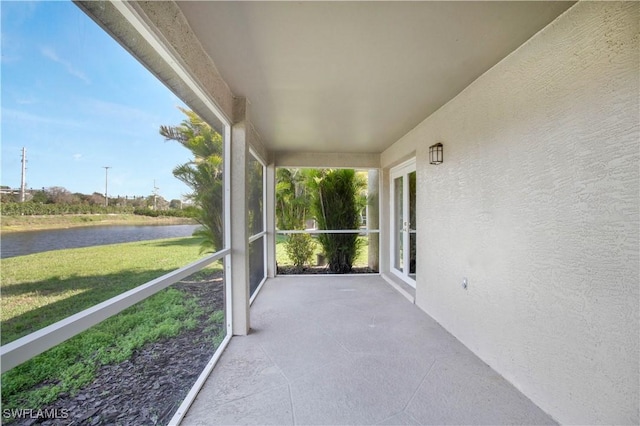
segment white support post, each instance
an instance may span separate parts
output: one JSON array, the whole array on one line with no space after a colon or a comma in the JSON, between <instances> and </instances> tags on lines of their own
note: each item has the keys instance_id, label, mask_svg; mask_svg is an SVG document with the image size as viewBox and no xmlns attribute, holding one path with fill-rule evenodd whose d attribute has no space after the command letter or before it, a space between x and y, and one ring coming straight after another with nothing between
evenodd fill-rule
<instances>
[{"instance_id":1,"label":"white support post","mask_svg":"<svg viewBox=\"0 0 640 426\"><path fill-rule=\"evenodd\" d=\"M246 109L246 99L236 99L234 111L235 124L231 126L231 215L232 283L233 317L233 335L247 335L250 328L250 317L249 313L250 301L249 269L248 216L246 171L249 152L247 128L245 113Z\"/></svg>"},{"instance_id":2,"label":"white support post","mask_svg":"<svg viewBox=\"0 0 640 426\"><path fill-rule=\"evenodd\" d=\"M389 169L382 169L379 176L380 180L379 192L381 201L378 220L380 232L379 237L379 250L382 254L380 258L379 272L384 275L390 273L390 231L390 217L391 201L389 187L390 184Z\"/></svg>"},{"instance_id":3,"label":"white support post","mask_svg":"<svg viewBox=\"0 0 640 426\"><path fill-rule=\"evenodd\" d=\"M380 174L378 169L373 169L368 171L368 206L366 211L367 215L367 221L366 225L368 230L379 230L379 224L380 192L379 193L380 183ZM375 271L379 271L380 266L379 262L380 258L379 253L379 234L368 234L368 264L369 268Z\"/></svg>"}]
</instances>

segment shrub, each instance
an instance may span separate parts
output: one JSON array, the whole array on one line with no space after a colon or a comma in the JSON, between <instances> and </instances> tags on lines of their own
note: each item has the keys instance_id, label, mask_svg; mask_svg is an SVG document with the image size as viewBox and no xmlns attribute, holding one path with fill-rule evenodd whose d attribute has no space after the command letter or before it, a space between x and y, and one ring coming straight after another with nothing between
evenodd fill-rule
<instances>
[{"instance_id":1,"label":"shrub","mask_svg":"<svg viewBox=\"0 0 640 426\"><path fill-rule=\"evenodd\" d=\"M315 243L309 234L291 234L287 236L285 244L285 250L288 256L291 260L298 271L302 270L305 264L310 263L315 249Z\"/></svg>"},{"instance_id":2,"label":"shrub","mask_svg":"<svg viewBox=\"0 0 640 426\"><path fill-rule=\"evenodd\" d=\"M194 210L190 209L186 209L182 210L178 209L158 210L147 208L136 208L133 212L133 214L142 216L155 217L183 217L194 218Z\"/></svg>"},{"instance_id":3,"label":"shrub","mask_svg":"<svg viewBox=\"0 0 640 426\"><path fill-rule=\"evenodd\" d=\"M9 202L0 204L1 212L3 216L20 216L43 215L57 215L80 214L99 214L120 213L124 214L133 212L133 208L126 206L110 206L106 207L102 206L85 204L44 204L31 201L30 202L18 203Z\"/></svg>"}]
</instances>

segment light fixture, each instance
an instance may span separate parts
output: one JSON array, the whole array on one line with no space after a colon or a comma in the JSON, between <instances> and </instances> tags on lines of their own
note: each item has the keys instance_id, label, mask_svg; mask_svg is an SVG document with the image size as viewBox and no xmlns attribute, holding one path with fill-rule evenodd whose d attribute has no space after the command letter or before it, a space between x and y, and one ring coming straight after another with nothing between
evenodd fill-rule
<instances>
[{"instance_id":1,"label":"light fixture","mask_svg":"<svg viewBox=\"0 0 640 426\"><path fill-rule=\"evenodd\" d=\"M437 165L442 163L443 161L443 144L441 143L437 143L429 147L430 164L432 164Z\"/></svg>"}]
</instances>

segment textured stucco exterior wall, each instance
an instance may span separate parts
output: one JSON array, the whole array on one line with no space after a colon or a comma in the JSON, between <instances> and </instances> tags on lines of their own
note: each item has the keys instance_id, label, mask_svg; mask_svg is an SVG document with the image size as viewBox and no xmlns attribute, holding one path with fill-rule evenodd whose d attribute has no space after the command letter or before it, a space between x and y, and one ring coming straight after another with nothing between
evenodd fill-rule
<instances>
[{"instance_id":1,"label":"textured stucco exterior wall","mask_svg":"<svg viewBox=\"0 0 640 426\"><path fill-rule=\"evenodd\" d=\"M568 11L484 75L380 156L384 168L412 150L417 150L418 261L416 303L556 420L572 424L639 424L639 192L640 133L639 40L640 2L580 2ZM444 144L444 164L435 167L428 164L428 146L438 141ZM468 290L461 288L463 276L469 279Z\"/></svg>"}]
</instances>

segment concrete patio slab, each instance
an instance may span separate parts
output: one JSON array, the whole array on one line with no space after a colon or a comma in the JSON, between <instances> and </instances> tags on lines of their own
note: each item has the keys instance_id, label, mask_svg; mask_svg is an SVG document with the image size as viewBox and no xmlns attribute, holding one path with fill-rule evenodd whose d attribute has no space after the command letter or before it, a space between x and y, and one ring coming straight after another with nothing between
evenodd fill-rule
<instances>
[{"instance_id":1,"label":"concrete patio slab","mask_svg":"<svg viewBox=\"0 0 640 426\"><path fill-rule=\"evenodd\" d=\"M234 337L183 421L182 425L247 424L321 424L341 425L354 424L407 425L430 424L556 424L553 420L430 318L378 276L318 277L297 277L269 279L251 308L252 333L244 337Z\"/></svg>"}]
</instances>

